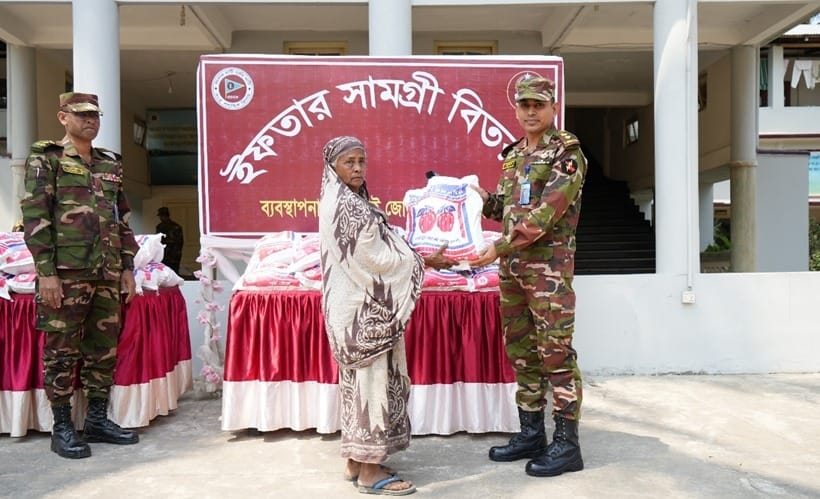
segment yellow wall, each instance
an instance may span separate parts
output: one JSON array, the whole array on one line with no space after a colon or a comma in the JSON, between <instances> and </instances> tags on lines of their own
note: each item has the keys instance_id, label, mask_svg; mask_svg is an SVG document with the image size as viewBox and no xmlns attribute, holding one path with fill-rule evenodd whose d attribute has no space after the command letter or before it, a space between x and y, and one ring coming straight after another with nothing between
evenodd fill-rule
<instances>
[{"instance_id":1,"label":"yellow wall","mask_svg":"<svg viewBox=\"0 0 820 499\"><path fill-rule=\"evenodd\" d=\"M707 71L707 90L706 107L698 113L699 131L700 170L703 171L722 166L730 162L731 116L731 56L727 56L701 71Z\"/></svg>"},{"instance_id":2,"label":"yellow wall","mask_svg":"<svg viewBox=\"0 0 820 499\"><path fill-rule=\"evenodd\" d=\"M59 65L54 59L43 54L42 50L37 50L36 61L37 115L37 136L34 140L45 139L59 140L65 136L65 130L57 119L57 113L59 109L59 95L65 92L66 75L67 67Z\"/></svg>"},{"instance_id":3,"label":"yellow wall","mask_svg":"<svg viewBox=\"0 0 820 499\"><path fill-rule=\"evenodd\" d=\"M614 179L627 181L633 190L652 187L654 183L654 113L651 105L643 108L632 109L620 108L611 110L608 117L608 131L611 150L611 163L610 176ZM625 123L635 118L639 121L639 137L637 142L627 145L625 141Z\"/></svg>"}]
</instances>

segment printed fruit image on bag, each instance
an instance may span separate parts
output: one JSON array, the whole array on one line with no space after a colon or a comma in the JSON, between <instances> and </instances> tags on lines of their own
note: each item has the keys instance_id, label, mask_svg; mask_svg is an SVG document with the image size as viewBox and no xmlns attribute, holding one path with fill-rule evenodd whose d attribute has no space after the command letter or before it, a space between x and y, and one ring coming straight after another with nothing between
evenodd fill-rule
<instances>
[{"instance_id":1,"label":"printed fruit image on bag","mask_svg":"<svg viewBox=\"0 0 820 499\"><path fill-rule=\"evenodd\" d=\"M474 259L486 247L481 224L482 201L480 195L469 186L478 184L478 179L476 175L457 178L438 175L431 177L424 188L407 191L404 197L404 203L407 215L406 222L407 239L411 246L422 255L428 255L439 249L443 243L449 244L444 254L458 261Z\"/></svg>"}]
</instances>

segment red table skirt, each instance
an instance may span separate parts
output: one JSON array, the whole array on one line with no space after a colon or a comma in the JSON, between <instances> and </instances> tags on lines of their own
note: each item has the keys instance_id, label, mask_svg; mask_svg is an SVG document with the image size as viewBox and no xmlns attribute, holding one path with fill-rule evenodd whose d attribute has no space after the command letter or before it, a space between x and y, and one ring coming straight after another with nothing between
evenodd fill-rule
<instances>
[{"instance_id":1,"label":"red table skirt","mask_svg":"<svg viewBox=\"0 0 820 499\"><path fill-rule=\"evenodd\" d=\"M145 426L152 418L176 408L177 397L192 387L191 352L186 303L179 288L163 288L158 292L147 292L134 298L131 303L123 307L123 328L119 342L117 363L109 407L109 414L113 420L125 427ZM0 300L0 433L9 433L13 436L24 436L27 429L50 431L51 413L43 388L43 373L42 350L44 334L34 329L35 311L34 295L22 295L12 294L13 301ZM82 396L77 393L74 405L75 420L83 420L84 412Z\"/></svg>"},{"instance_id":2,"label":"red table skirt","mask_svg":"<svg viewBox=\"0 0 820 499\"><path fill-rule=\"evenodd\" d=\"M251 427L266 431L287 427L294 429L316 428L321 432L335 432L338 428L338 371L327 340L321 309L321 293L312 292L237 291L231 298L225 362L225 382L223 388L223 429L232 430ZM457 432L517 431L517 417L513 402L514 373L504 352L497 293L423 292L409 323L405 336L409 374L412 382L410 408L413 430L416 434Z\"/></svg>"}]
</instances>

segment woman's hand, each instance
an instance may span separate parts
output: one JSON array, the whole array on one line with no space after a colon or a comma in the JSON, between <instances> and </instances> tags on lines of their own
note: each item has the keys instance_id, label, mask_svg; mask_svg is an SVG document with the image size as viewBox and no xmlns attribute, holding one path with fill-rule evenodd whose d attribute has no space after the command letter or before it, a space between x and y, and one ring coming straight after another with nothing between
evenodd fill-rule
<instances>
[{"instance_id":1,"label":"woman's hand","mask_svg":"<svg viewBox=\"0 0 820 499\"><path fill-rule=\"evenodd\" d=\"M446 269L458 264L458 262L448 257L443 254L448 246L448 243L444 243L437 251L429 255L423 257L425 266L433 268L437 270Z\"/></svg>"}]
</instances>

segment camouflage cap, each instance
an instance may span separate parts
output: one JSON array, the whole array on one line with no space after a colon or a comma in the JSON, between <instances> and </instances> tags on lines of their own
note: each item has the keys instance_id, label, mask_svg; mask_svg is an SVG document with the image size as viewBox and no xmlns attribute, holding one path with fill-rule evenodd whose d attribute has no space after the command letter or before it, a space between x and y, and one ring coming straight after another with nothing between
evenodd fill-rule
<instances>
[{"instance_id":1,"label":"camouflage cap","mask_svg":"<svg viewBox=\"0 0 820 499\"><path fill-rule=\"evenodd\" d=\"M515 97L516 102L528 99L549 102L553 101L555 93L555 85L552 80L538 76L525 77L518 82Z\"/></svg>"},{"instance_id":2,"label":"camouflage cap","mask_svg":"<svg viewBox=\"0 0 820 499\"><path fill-rule=\"evenodd\" d=\"M99 103L97 95L77 92L68 92L60 95L60 110L68 112L98 112L102 114L99 107Z\"/></svg>"}]
</instances>

